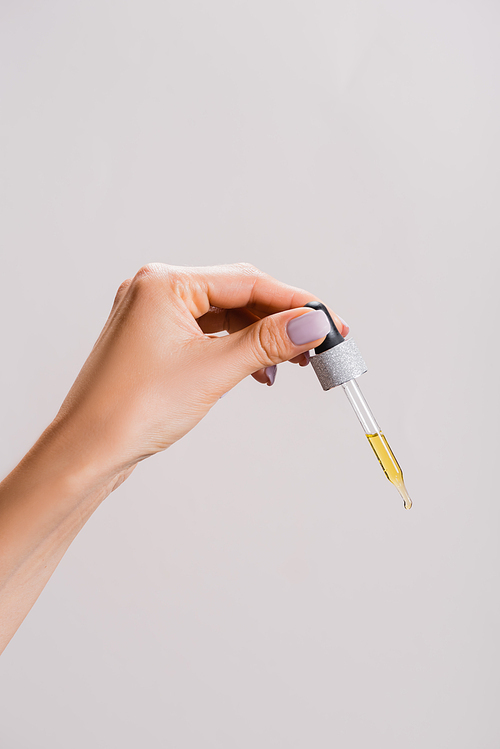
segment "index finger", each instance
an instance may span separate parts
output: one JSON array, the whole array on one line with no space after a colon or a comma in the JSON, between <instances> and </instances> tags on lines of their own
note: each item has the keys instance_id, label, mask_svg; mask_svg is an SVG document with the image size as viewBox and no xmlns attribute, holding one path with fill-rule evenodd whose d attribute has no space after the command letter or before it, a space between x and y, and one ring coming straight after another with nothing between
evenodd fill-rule
<instances>
[{"instance_id":1,"label":"index finger","mask_svg":"<svg viewBox=\"0 0 500 749\"><path fill-rule=\"evenodd\" d=\"M205 314L211 306L225 309L246 308L262 317L289 309L300 307L309 301L320 300L312 294L302 289L288 285L272 277L247 263L233 264L182 269L204 293L205 298L199 297L195 300L197 316Z\"/></svg>"},{"instance_id":2,"label":"index finger","mask_svg":"<svg viewBox=\"0 0 500 749\"><path fill-rule=\"evenodd\" d=\"M196 318L200 317L208 312L211 306L226 309L246 308L259 317L263 317L286 310L301 307L312 300L321 301L318 297L303 289L285 284L247 263L232 264L184 269L188 271L199 290L204 292L196 298ZM344 330L343 321L332 310L328 308L340 331Z\"/></svg>"}]
</instances>

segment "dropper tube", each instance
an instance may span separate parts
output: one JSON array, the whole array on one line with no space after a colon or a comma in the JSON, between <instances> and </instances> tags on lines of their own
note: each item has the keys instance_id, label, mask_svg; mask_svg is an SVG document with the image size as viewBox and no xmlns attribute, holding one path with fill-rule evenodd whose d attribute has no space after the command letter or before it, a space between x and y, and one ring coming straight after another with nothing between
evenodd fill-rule
<instances>
[{"instance_id":1,"label":"dropper tube","mask_svg":"<svg viewBox=\"0 0 500 749\"><path fill-rule=\"evenodd\" d=\"M344 391L366 434L369 435L380 432L380 429L371 410L368 405L355 379L353 379L342 384Z\"/></svg>"},{"instance_id":2,"label":"dropper tube","mask_svg":"<svg viewBox=\"0 0 500 749\"><path fill-rule=\"evenodd\" d=\"M311 359L312 366L324 390L329 390L341 384L364 430L368 440L387 478L398 490L403 499L405 509L411 509L412 503L404 483L402 471L387 441L369 407L355 379L367 371L366 365L353 339L344 339L338 330L326 307L321 302L310 302L304 306L323 311L330 321L330 331L319 347L315 348L315 355Z\"/></svg>"},{"instance_id":3,"label":"dropper tube","mask_svg":"<svg viewBox=\"0 0 500 749\"><path fill-rule=\"evenodd\" d=\"M342 384L344 391L360 422L386 476L393 485L397 488L403 499L405 509L411 509L412 501L407 491L404 483L402 471L384 435L381 431L355 379L353 379Z\"/></svg>"}]
</instances>

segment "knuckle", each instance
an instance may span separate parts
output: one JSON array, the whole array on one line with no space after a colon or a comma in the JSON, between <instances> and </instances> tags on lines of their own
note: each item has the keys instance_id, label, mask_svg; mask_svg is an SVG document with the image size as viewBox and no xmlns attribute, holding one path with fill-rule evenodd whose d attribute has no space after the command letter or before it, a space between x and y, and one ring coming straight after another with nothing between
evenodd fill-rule
<instances>
[{"instance_id":1,"label":"knuckle","mask_svg":"<svg viewBox=\"0 0 500 749\"><path fill-rule=\"evenodd\" d=\"M116 293L116 297L117 299L121 297L127 290L131 284L132 282L132 278L128 278L121 283Z\"/></svg>"},{"instance_id":2,"label":"knuckle","mask_svg":"<svg viewBox=\"0 0 500 749\"><path fill-rule=\"evenodd\" d=\"M256 345L258 358L265 366L270 362L275 365L286 359L285 351L285 347L279 332L275 326L263 323L257 326Z\"/></svg>"},{"instance_id":3,"label":"knuckle","mask_svg":"<svg viewBox=\"0 0 500 749\"><path fill-rule=\"evenodd\" d=\"M167 285L175 286L178 277L178 273L174 267L159 263L148 263L140 268L135 275L132 281L134 285L135 289L138 293L147 295L156 293L159 287L163 288Z\"/></svg>"},{"instance_id":4,"label":"knuckle","mask_svg":"<svg viewBox=\"0 0 500 749\"><path fill-rule=\"evenodd\" d=\"M113 303L113 308L120 304L132 282L132 278L128 278L122 282L116 291Z\"/></svg>"},{"instance_id":5,"label":"knuckle","mask_svg":"<svg viewBox=\"0 0 500 749\"><path fill-rule=\"evenodd\" d=\"M137 272L134 277L134 281L141 281L145 280L156 279L160 275L162 266L160 263L149 263L142 266Z\"/></svg>"},{"instance_id":6,"label":"knuckle","mask_svg":"<svg viewBox=\"0 0 500 749\"><path fill-rule=\"evenodd\" d=\"M245 273L245 274L254 276L258 275L262 275L262 271L261 271L252 264L245 262L239 262L234 265L235 268L241 272Z\"/></svg>"}]
</instances>

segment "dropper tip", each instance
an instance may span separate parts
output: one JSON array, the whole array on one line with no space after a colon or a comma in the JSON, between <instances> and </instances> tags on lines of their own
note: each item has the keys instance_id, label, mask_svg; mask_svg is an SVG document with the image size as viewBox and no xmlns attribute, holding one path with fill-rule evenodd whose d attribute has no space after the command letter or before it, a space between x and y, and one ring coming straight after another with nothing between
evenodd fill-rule
<instances>
[{"instance_id":1,"label":"dropper tip","mask_svg":"<svg viewBox=\"0 0 500 749\"><path fill-rule=\"evenodd\" d=\"M412 508L412 501L402 480L397 486L399 492L403 500L404 508L408 510Z\"/></svg>"},{"instance_id":2,"label":"dropper tip","mask_svg":"<svg viewBox=\"0 0 500 749\"><path fill-rule=\"evenodd\" d=\"M406 490L406 487L402 487L403 490L400 489L400 493L403 499L404 507L407 510L411 509L413 504L411 499Z\"/></svg>"}]
</instances>

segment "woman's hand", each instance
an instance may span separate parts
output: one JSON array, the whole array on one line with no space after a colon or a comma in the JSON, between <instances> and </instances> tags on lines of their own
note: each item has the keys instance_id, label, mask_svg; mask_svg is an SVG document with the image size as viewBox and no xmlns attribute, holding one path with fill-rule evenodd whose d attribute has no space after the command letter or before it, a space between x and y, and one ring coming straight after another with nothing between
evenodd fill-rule
<instances>
[{"instance_id":1,"label":"woman's hand","mask_svg":"<svg viewBox=\"0 0 500 749\"><path fill-rule=\"evenodd\" d=\"M302 309L305 303L317 298L308 292L283 284L250 265L240 264L199 268L187 268L156 264L147 265L120 286L110 315L90 355L55 419L53 428L62 431L68 444L76 446L74 458L82 468L110 477L128 475L138 461L168 447L195 426L221 396L251 373L258 381L272 384L278 363L291 360L304 365L308 360L304 352L320 343L330 328L323 312ZM341 331L348 331L342 320L334 316ZM210 336L224 330L231 335Z\"/></svg>"},{"instance_id":2,"label":"woman's hand","mask_svg":"<svg viewBox=\"0 0 500 749\"><path fill-rule=\"evenodd\" d=\"M196 425L222 395L250 373L263 383L272 381L276 364L289 359L306 365L305 351L319 344L330 328L324 312L304 310L302 305L316 298L308 292L285 285L246 264L201 268L182 268L156 264L146 266L119 287L111 313L92 351L53 422L17 466L0 484L0 653L20 625L75 536L104 498L128 476L140 460L168 447ZM348 331L340 318L334 318L344 334ZM226 329L228 336L209 335Z\"/></svg>"}]
</instances>

